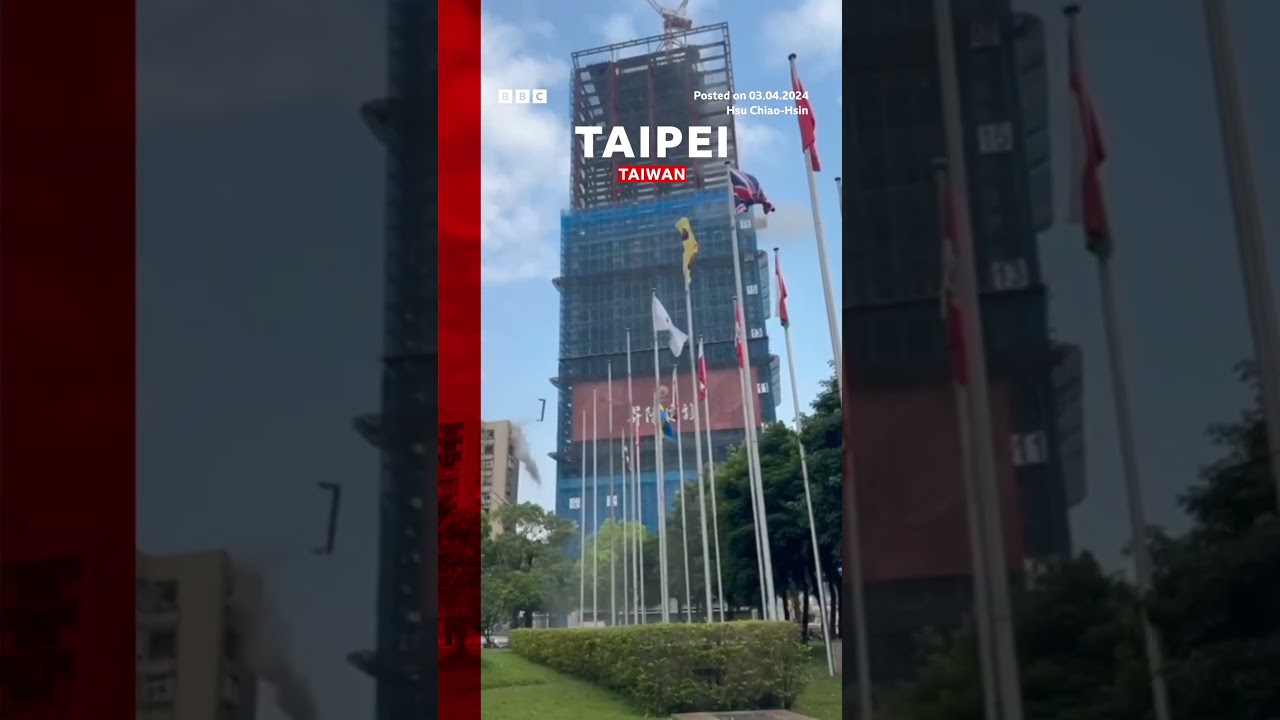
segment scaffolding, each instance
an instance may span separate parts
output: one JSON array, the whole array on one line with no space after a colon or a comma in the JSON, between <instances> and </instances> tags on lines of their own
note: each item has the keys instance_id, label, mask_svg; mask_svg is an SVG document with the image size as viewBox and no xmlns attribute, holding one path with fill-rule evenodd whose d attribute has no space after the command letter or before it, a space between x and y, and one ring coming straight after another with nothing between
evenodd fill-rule
<instances>
[{"instance_id":1,"label":"scaffolding","mask_svg":"<svg viewBox=\"0 0 1280 720\"><path fill-rule=\"evenodd\" d=\"M412 720L433 716L439 701L436 682L438 605L437 600L438 473L437 464L438 291L435 152L436 138L431 120L436 108L437 47L434 39L435 5L424 0L406 0L388 3L388 65L386 97L365 103L361 113L367 125L386 150L385 247L381 387L380 409L354 418L355 430L380 453L375 648L351 651L347 661L376 680L376 720Z\"/></svg>"},{"instance_id":2,"label":"scaffolding","mask_svg":"<svg viewBox=\"0 0 1280 720\"><path fill-rule=\"evenodd\" d=\"M733 301L735 290L731 233L737 222L753 366L762 385L762 422L775 420L777 358L771 356L765 322L770 306L767 256L759 250L753 218L732 212L726 186L698 189L686 188L657 198L623 201L589 209L565 211L561 219L561 275L554 281L561 294L559 374L552 380L558 391L559 451L553 454L558 463L558 511L567 512L570 497L574 497L583 471L577 466L582 446L573 438L574 385L604 381L611 365L615 383L625 388L627 363L627 328L631 330L631 368L634 378L652 380L655 359L650 300L655 292L680 328L687 324L681 241L675 222L686 217L700 245L691 290L695 336L705 337L708 370L736 367ZM683 377L688 374L688 355L674 358L659 338L658 373L667 378L675 367ZM722 458L730 446L742 443L742 430L714 431L712 456ZM638 458L642 472L654 471L652 439L644 438ZM675 444L667 443L667 468L676 467ZM601 441L601 452L621 452L616 443Z\"/></svg>"},{"instance_id":3,"label":"scaffolding","mask_svg":"<svg viewBox=\"0 0 1280 720\"><path fill-rule=\"evenodd\" d=\"M669 46L673 36L659 35L576 52L572 56L571 98L573 126L600 126L606 138L614 127L625 128L629 137L639 137L640 127L674 126L728 127L730 159L737 163L737 139L729 100L695 100L694 92L732 94L734 86L727 22L675 33L676 46ZM678 185L651 183L621 184L616 181L619 158L584 158L583 140L575 134L570 178L572 207L579 210L633 200L650 199L685 189ZM724 186L728 181L722 158L689 158L685 146L663 159L628 161L629 165L683 165L689 168L689 182L697 189Z\"/></svg>"}]
</instances>

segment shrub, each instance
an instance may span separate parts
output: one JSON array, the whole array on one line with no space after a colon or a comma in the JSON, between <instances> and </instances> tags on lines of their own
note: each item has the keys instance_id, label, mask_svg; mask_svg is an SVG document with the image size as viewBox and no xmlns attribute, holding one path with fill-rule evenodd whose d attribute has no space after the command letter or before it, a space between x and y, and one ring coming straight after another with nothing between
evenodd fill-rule
<instances>
[{"instance_id":1,"label":"shrub","mask_svg":"<svg viewBox=\"0 0 1280 720\"><path fill-rule=\"evenodd\" d=\"M511 650L534 662L618 692L646 712L662 714L763 709L790 709L807 681L809 664L794 627L789 623L754 621L704 624L670 624L591 629L521 629L511 632Z\"/></svg>"}]
</instances>

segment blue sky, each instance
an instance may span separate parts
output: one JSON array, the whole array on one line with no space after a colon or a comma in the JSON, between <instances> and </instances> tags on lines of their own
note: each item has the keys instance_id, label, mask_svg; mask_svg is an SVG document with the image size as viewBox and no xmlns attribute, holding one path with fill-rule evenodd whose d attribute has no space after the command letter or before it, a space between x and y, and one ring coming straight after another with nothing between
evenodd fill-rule
<instances>
[{"instance_id":1,"label":"blue sky","mask_svg":"<svg viewBox=\"0 0 1280 720\"><path fill-rule=\"evenodd\" d=\"M555 466L545 453L555 449L555 390L547 380L557 373L559 297L549 280L558 273L559 213L568 203L569 153L568 82L571 52L662 33L660 16L643 2L612 3L607 11L592 2L535 3L513 0L484 4L482 153L484 161L484 272L482 334L482 409L485 419L509 419L524 424L544 481L539 485L524 479L520 498L553 507ZM839 0L806 0L789 3L741 2L704 2L692 2L688 14L697 26L729 21L736 91L789 91L789 53L797 52L800 72L815 109L824 171L818 175L819 198L836 303L841 296L841 220L834 178L840 174L841 12ZM778 209L759 236L762 248L780 247L789 287L799 398L805 410L829 371L832 355L806 179L796 119L788 116L737 117L742 167L757 176ZM498 105L498 88L548 88L548 105ZM782 331L775 318L769 324L772 352L785 358ZM784 368L780 418L792 418L792 399ZM538 424L540 397L548 400L547 421Z\"/></svg>"}]
</instances>

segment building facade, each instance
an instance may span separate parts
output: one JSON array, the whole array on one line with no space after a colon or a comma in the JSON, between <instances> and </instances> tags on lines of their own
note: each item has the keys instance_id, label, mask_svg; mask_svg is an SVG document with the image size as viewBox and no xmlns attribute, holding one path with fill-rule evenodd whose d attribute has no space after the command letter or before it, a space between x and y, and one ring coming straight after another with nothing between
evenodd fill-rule
<instances>
[{"instance_id":1,"label":"building facade","mask_svg":"<svg viewBox=\"0 0 1280 720\"><path fill-rule=\"evenodd\" d=\"M437 25L439 4L422 0L389 0L386 4L387 59L385 96L362 105L362 119L385 149L384 266L380 388L380 408L355 419L356 432L379 452L376 635L374 648L352 651L349 661L376 681L375 720L410 720L428 716L438 706L437 684L431 680L436 641L436 540L438 527L434 512L439 485L436 443L441 424L437 415L439 282L436 112L439 98Z\"/></svg>"},{"instance_id":2,"label":"building facade","mask_svg":"<svg viewBox=\"0 0 1280 720\"><path fill-rule=\"evenodd\" d=\"M261 584L254 578L235 571L226 552L215 551L171 556L137 556L137 720L254 720L257 706L257 680L247 657L249 620L242 609L261 594Z\"/></svg>"},{"instance_id":3,"label":"building facade","mask_svg":"<svg viewBox=\"0 0 1280 720\"><path fill-rule=\"evenodd\" d=\"M851 97L843 140L852 159L843 178L847 222L844 312L855 474L859 486L872 672L878 682L894 682L910 675L917 661L915 641L921 629L956 625L972 606L971 577L957 419L939 310L941 226L935 163L945 152L932 3L919 1L863 0L845 6L851 40L844 57L846 92ZM1010 572L1016 581L1026 562L1070 553L1068 508L1084 496L1079 351L1054 340L1048 321L1048 295L1040 271L1036 234L1052 221L1047 84L1043 27L1037 17L1011 12L1008 0L977 0L955 6L955 29L965 134L969 199L990 382L997 455Z\"/></svg>"},{"instance_id":4,"label":"building facade","mask_svg":"<svg viewBox=\"0 0 1280 720\"><path fill-rule=\"evenodd\" d=\"M734 262L741 264L757 417L761 423L775 420L778 359L770 354L765 322L769 312L767 255L758 248L753 216L733 214L724 160L669 157L655 162L688 166L689 183L682 185L616 183L616 159L585 158L575 137L571 183L572 208L563 214L561 225L561 273L554 281L561 298L559 373L552 381L558 390L558 427L556 513L585 525L587 534L622 510L623 445L632 443L632 418L639 418L639 464L644 522L651 532L657 532L658 471L651 410L658 385L674 390L670 404L678 416L684 444L683 476L676 442L663 441L663 480L668 504L675 504L682 482L696 477L691 414L697 391L686 348L678 359L652 331L651 300L656 294L679 328L689 332L678 219L688 219L701 245L692 279L693 344L704 339L709 378L713 458L720 460L743 439L743 405L734 341ZM642 127L703 125L728 128L730 155L737 162L737 141L728 101L694 100L694 91L731 92L733 87L727 24L691 29L673 47L659 49L663 37L652 37L574 53L571 94L574 126L626 127L632 138ZM736 222L740 256L734 258L729 237Z\"/></svg>"},{"instance_id":5,"label":"building facade","mask_svg":"<svg viewBox=\"0 0 1280 720\"><path fill-rule=\"evenodd\" d=\"M482 423L481 454L481 509L491 515L502 508L519 504L519 475L520 465L516 444L519 438L520 429L508 420ZM501 532L501 526L495 523L493 527L495 532Z\"/></svg>"}]
</instances>

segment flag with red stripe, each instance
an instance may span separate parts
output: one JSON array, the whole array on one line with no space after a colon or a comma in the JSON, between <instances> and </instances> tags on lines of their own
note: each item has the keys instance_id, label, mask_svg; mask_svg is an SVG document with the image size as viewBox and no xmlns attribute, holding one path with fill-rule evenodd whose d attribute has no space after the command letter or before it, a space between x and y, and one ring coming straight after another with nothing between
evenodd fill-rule
<instances>
[{"instance_id":1,"label":"flag with red stripe","mask_svg":"<svg viewBox=\"0 0 1280 720\"><path fill-rule=\"evenodd\" d=\"M1084 70L1075 17L1071 16L1068 28L1068 54L1069 88L1073 101L1070 105L1072 134L1072 163L1069 184L1071 195L1067 212L1068 220L1083 225L1088 250L1101 257L1107 257L1113 248L1103 192L1101 174L1107 158L1102 132Z\"/></svg>"},{"instance_id":2,"label":"flag with red stripe","mask_svg":"<svg viewBox=\"0 0 1280 720\"><path fill-rule=\"evenodd\" d=\"M811 102L796 69L793 54L792 58L791 79L798 116L798 120L802 144L802 150L807 152L811 169L815 172L821 172L821 164L816 145L816 119Z\"/></svg>"},{"instance_id":3,"label":"flag with red stripe","mask_svg":"<svg viewBox=\"0 0 1280 720\"><path fill-rule=\"evenodd\" d=\"M735 300L735 341L739 368L746 368L746 338L745 323L741 303Z\"/></svg>"},{"instance_id":4,"label":"flag with red stripe","mask_svg":"<svg viewBox=\"0 0 1280 720\"><path fill-rule=\"evenodd\" d=\"M707 373L706 362L703 343L700 338L698 351L699 355L698 382L698 399L701 401L707 399Z\"/></svg>"},{"instance_id":5,"label":"flag with red stripe","mask_svg":"<svg viewBox=\"0 0 1280 720\"><path fill-rule=\"evenodd\" d=\"M780 257L779 252L775 247L775 271L778 287L779 300L778 301L778 313L781 324L785 328L789 328L789 316L787 302L788 293L786 284L780 266Z\"/></svg>"}]
</instances>

